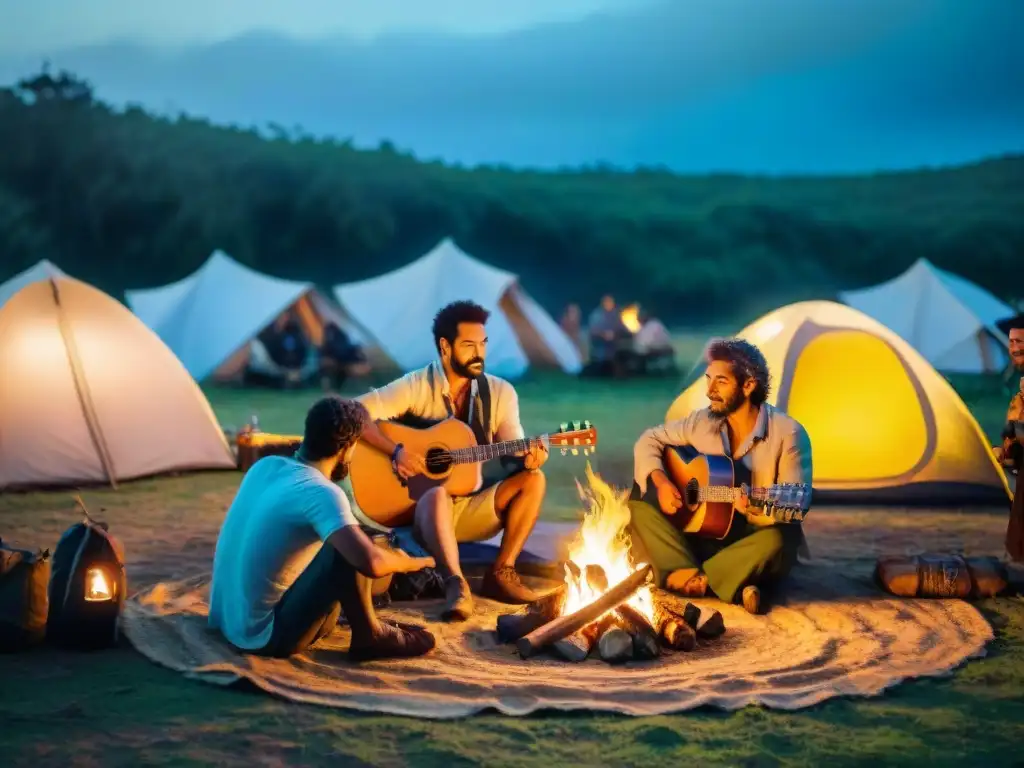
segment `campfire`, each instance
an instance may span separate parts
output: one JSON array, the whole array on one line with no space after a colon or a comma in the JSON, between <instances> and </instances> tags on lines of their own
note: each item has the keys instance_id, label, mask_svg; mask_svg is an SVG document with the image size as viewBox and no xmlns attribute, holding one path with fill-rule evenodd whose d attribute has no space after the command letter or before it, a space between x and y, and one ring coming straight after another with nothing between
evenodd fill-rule
<instances>
[{"instance_id":1,"label":"campfire","mask_svg":"<svg viewBox=\"0 0 1024 768\"><path fill-rule=\"evenodd\" d=\"M633 563L627 527L631 515L626 502L628 492L618 492L596 475L588 464L586 470L588 487L578 486L585 512L582 524L568 550L563 584L520 612L503 615L497 621L497 634L503 643L515 642L522 659L550 650L570 661L582 661L594 653L608 663L658 658L664 648L680 651L692 651L699 640L717 637L726 631L720 612L703 610L690 603L677 611L678 604L666 593L652 586L653 570L648 563Z\"/></svg>"}]
</instances>

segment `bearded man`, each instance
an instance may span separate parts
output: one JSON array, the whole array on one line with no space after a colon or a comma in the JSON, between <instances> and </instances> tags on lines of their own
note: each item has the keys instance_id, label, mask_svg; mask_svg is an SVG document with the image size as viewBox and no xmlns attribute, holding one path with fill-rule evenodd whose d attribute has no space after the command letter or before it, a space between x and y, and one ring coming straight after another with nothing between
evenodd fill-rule
<instances>
[{"instance_id":1,"label":"bearded man","mask_svg":"<svg viewBox=\"0 0 1024 768\"><path fill-rule=\"evenodd\" d=\"M1004 466L1017 474L1016 485L1009 523L1005 542L1007 551L1015 562L1024 562L1024 493L1021 486L1021 469L1024 464L1024 320L1017 318L1008 330L1009 352L1014 366L1022 376L1018 390L1011 399L1007 412L1007 423L1003 435L1003 443L995 449L997 458Z\"/></svg>"},{"instance_id":2,"label":"bearded man","mask_svg":"<svg viewBox=\"0 0 1024 768\"><path fill-rule=\"evenodd\" d=\"M397 420L423 427L450 418L459 419L472 428L479 444L524 439L517 394L511 383L484 372L488 341L486 326L490 312L471 301L457 301L440 309L433 322L433 336L439 359L359 398L371 414L360 439L391 457L396 472L404 479L426 472L425 456L395 443L378 428L376 421ZM537 599L537 594L521 582L514 566L538 518L546 487L542 467L549 455L545 446L537 444L519 458L510 475L467 496L451 497L443 486L434 487L417 500L414 516L414 534L435 559L445 582L446 603L442 616L447 621L469 619L474 607L471 591L459 564L458 543L487 540L504 530L496 560L483 579L482 595L505 603L524 604ZM489 396L481 396L485 386ZM491 402L485 413L484 402Z\"/></svg>"},{"instance_id":3,"label":"bearded man","mask_svg":"<svg viewBox=\"0 0 1024 768\"><path fill-rule=\"evenodd\" d=\"M669 519L683 507L681 491L666 475L662 457L668 446L688 446L705 455L724 455L733 459L738 477L748 473L754 486L765 487L781 483L806 484L809 494L812 477L811 445L805 430L797 421L766 402L770 391L770 375L764 355L748 341L736 338L713 340L705 350L708 407L693 412L684 419L646 430L634 446L635 496L643 496L651 484L656 492L658 508L642 500L630 500L632 538L646 550L641 556L653 565L660 586L690 597L704 597L709 589L725 603L741 602L746 610L756 614L766 609L768 591L791 570L803 539L800 523L783 523L768 515L748 514L749 500L743 492L738 493L731 530L723 541L682 533Z\"/></svg>"}]
</instances>

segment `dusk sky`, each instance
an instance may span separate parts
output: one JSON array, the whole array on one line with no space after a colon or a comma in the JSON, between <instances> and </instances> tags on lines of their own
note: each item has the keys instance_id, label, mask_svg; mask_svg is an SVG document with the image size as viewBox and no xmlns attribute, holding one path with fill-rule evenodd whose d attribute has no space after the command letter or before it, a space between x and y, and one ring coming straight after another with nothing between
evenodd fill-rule
<instances>
[{"instance_id":1,"label":"dusk sky","mask_svg":"<svg viewBox=\"0 0 1024 768\"><path fill-rule=\"evenodd\" d=\"M264 127L271 122L372 147L385 138L426 158L545 167L608 162L618 166L661 165L688 172L842 173L961 163L1024 149L1024 3L1019 0L546 0L293 0L176 0L172 2L0 0L0 83L38 69L44 56L92 81L100 97L117 105L133 101L155 111L204 115L215 121Z\"/></svg>"}]
</instances>

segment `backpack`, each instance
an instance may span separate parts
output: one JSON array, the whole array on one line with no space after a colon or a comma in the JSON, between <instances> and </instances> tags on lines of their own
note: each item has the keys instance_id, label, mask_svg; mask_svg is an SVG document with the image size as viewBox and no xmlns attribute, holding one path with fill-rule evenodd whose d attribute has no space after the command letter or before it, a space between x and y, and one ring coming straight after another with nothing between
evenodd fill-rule
<instances>
[{"instance_id":1,"label":"backpack","mask_svg":"<svg viewBox=\"0 0 1024 768\"><path fill-rule=\"evenodd\" d=\"M87 516L85 520L72 526L64 532L54 552L49 587L49 609L47 621L47 637L56 645L70 648L93 649L115 645L119 638L119 618L126 594L126 576L123 561L123 549L119 541L110 534L106 522L97 523Z\"/></svg>"},{"instance_id":2,"label":"backpack","mask_svg":"<svg viewBox=\"0 0 1024 768\"><path fill-rule=\"evenodd\" d=\"M46 636L47 610L47 583L50 577L51 565L49 552L45 549L37 552L6 547L0 539L0 652L12 652L25 650L41 643Z\"/></svg>"}]
</instances>

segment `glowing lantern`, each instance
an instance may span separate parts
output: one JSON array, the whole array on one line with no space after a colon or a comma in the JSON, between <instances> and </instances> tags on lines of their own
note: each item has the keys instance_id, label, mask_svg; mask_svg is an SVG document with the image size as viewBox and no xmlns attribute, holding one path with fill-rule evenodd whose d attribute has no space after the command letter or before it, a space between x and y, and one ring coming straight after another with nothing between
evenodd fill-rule
<instances>
[{"instance_id":1,"label":"glowing lantern","mask_svg":"<svg viewBox=\"0 0 1024 768\"><path fill-rule=\"evenodd\" d=\"M102 568L94 566L89 568L86 573L85 584L85 600L88 602L101 602L110 601L114 599L116 592L116 583L108 579Z\"/></svg>"}]
</instances>

